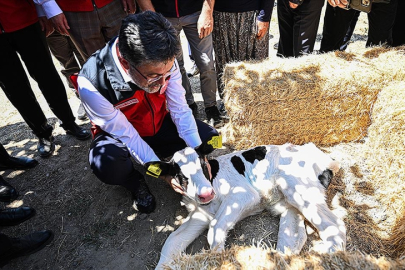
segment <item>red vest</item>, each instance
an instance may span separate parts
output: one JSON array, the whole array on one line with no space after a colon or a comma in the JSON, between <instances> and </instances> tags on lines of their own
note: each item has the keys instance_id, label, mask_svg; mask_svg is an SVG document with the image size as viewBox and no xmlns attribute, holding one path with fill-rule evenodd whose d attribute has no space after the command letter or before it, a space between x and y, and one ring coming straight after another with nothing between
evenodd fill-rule
<instances>
[{"instance_id":1,"label":"red vest","mask_svg":"<svg viewBox=\"0 0 405 270\"><path fill-rule=\"evenodd\" d=\"M168 111L166 104L166 95L163 90L152 94L149 94L132 83L127 84L123 79L118 68L115 64L110 48L115 39L111 39L108 44L90 57L84 65L79 75L86 77L104 98L106 98L113 106L121 111L142 137L155 135L159 130ZM92 129L93 137L97 132L101 131L100 127L93 125Z\"/></svg>"},{"instance_id":2,"label":"red vest","mask_svg":"<svg viewBox=\"0 0 405 270\"><path fill-rule=\"evenodd\" d=\"M120 0L67 0L56 0L57 3L62 10L62 11L67 12L78 12L93 11L95 7L100 8L105 6L113 1L118 1ZM95 6L93 6L93 1L94 1Z\"/></svg>"},{"instance_id":3,"label":"red vest","mask_svg":"<svg viewBox=\"0 0 405 270\"><path fill-rule=\"evenodd\" d=\"M24 28L37 22L38 20L36 9L34 4L32 0L0 0L0 34L5 32L6 33L13 32Z\"/></svg>"},{"instance_id":4,"label":"red vest","mask_svg":"<svg viewBox=\"0 0 405 270\"><path fill-rule=\"evenodd\" d=\"M125 99L114 105L114 107L120 110L126 117L128 121L132 124L139 134L142 137L155 135L159 130L168 111L166 108L166 98L165 94L161 94L158 92L153 94L149 94L142 90L137 90L131 98ZM91 129L94 137L101 129L92 123L93 125Z\"/></svg>"}]
</instances>

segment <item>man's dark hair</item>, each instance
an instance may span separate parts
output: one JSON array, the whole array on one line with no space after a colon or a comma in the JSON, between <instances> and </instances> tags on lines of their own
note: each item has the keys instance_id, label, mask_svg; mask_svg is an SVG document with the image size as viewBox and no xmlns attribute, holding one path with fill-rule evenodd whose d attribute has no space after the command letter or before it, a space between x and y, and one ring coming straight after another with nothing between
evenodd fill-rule
<instances>
[{"instance_id":1,"label":"man's dark hair","mask_svg":"<svg viewBox=\"0 0 405 270\"><path fill-rule=\"evenodd\" d=\"M171 60L176 56L180 48L177 39L177 35L176 31L172 26L170 22L160 14L150 11L146 11L138 14L130 15L123 19L119 35L119 42L118 44L120 52L124 59L128 61L130 65L137 67L141 64L166 61Z\"/></svg>"}]
</instances>

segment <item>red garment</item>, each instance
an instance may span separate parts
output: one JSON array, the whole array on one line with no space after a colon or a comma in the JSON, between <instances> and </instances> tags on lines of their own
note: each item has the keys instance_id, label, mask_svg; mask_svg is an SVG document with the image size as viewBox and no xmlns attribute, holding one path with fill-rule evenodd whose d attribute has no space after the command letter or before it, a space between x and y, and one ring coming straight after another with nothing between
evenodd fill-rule
<instances>
[{"instance_id":1,"label":"red garment","mask_svg":"<svg viewBox=\"0 0 405 270\"><path fill-rule=\"evenodd\" d=\"M135 128L141 137L152 136L156 134L159 130L167 113L166 104L166 98L165 94L159 92L150 94L142 90L137 90L132 97L121 101L114 105L114 107L121 110L128 120ZM91 130L93 134L93 137L102 130L97 126L93 124Z\"/></svg>"},{"instance_id":2,"label":"red garment","mask_svg":"<svg viewBox=\"0 0 405 270\"><path fill-rule=\"evenodd\" d=\"M95 7L99 8L103 7L112 2L116 0L63 0L56 0L57 3L62 10L62 11L67 12L78 12L93 11ZM94 3L95 6L93 6L93 1Z\"/></svg>"},{"instance_id":3,"label":"red garment","mask_svg":"<svg viewBox=\"0 0 405 270\"><path fill-rule=\"evenodd\" d=\"M24 28L37 22L38 18L35 6L32 0L0 0L0 34L3 33L13 32Z\"/></svg>"}]
</instances>

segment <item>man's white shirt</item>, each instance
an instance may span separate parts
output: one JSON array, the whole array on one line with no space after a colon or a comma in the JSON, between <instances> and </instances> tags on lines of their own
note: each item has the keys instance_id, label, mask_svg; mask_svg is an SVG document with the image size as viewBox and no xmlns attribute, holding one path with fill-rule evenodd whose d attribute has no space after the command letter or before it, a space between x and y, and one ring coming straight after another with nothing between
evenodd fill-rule
<instances>
[{"instance_id":1,"label":"man's white shirt","mask_svg":"<svg viewBox=\"0 0 405 270\"><path fill-rule=\"evenodd\" d=\"M89 119L103 130L126 145L133 157L141 164L151 161L159 161L159 159L151 148L142 138L123 113L100 94L87 78L79 75L78 82L80 97ZM177 128L180 137L185 141L188 146L195 148L201 144L201 140L199 136L196 124L190 108L188 106L185 97L185 91L181 83L182 82L180 69L177 69L172 75L169 81L168 86L165 92L167 103L167 107L173 121ZM125 81L126 82L131 82L130 78L124 70L119 62L116 50L117 38L110 49L113 56L114 62Z\"/></svg>"}]
</instances>

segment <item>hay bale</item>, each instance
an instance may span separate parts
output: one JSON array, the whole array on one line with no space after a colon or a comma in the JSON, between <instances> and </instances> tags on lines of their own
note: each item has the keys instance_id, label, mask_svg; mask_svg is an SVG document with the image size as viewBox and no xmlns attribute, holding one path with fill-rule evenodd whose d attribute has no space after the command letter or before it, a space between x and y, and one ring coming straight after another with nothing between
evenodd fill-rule
<instances>
[{"instance_id":1,"label":"hay bale","mask_svg":"<svg viewBox=\"0 0 405 270\"><path fill-rule=\"evenodd\" d=\"M396 218L396 225L392 224L388 230L390 237L387 243L389 247L393 245L391 249L394 256L404 255L405 245L405 226L403 226L405 210L405 167L404 163L405 157L405 82L394 82L380 91L372 113L372 123L368 130L368 137L365 142L364 147L364 158L367 169L370 173L369 177L370 183L374 188L375 192L374 196L378 199L381 204L385 206L389 215Z\"/></svg>"},{"instance_id":2,"label":"hay bale","mask_svg":"<svg viewBox=\"0 0 405 270\"><path fill-rule=\"evenodd\" d=\"M240 270L273 269L281 270L286 269L319 269L342 270L351 269L355 270L374 269L405 269L405 259L391 259L384 257L377 258L372 256L364 255L360 253L350 254L346 252L338 252L331 254L306 253L299 255L284 255L270 249L255 247L246 247L234 246L222 252L204 251L194 255L183 255L177 258L170 269L208 269L212 270L216 269L231 270L236 269Z\"/></svg>"},{"instance_id":3,"label":"hay bale","mask_svg":"<svg viewBox=\"0 0 405 270\"><path fill-rule=\"evenodd\" d=\"M392 68L384 70L385 65L379 62L391 60L395 57L395 61L405 63L405 56L402 50L389 50L380 53L378 57L371 59L361 55L355 56L343 53L331 53L320 55L312 55L294 59L270 59L260 62L241 62L228 64L225 69L223 78L226 92L224 102L231 118L230 122L224 130L224 134L228 142L238 149L246 148L263 144L282 144L288 142L299 144L310 142L323 146L328 146L343 142L359 141L367 135L367 129L371 123L370 113L380 90L393 80L405 77L402 68L394 72Z\"/></svg>"},{"instance_id":4,"label":"hay bale","mask_svg":"<svg viewBox=\"0 0 405 270\"><path fill-rule=\"evenodd\" d=\"M362 55L364 61L366 61L382 72L385 76L381 79L385 79L387 82L391 82L392 80L401 81L405 81L405 63L403 62L405 51L405 46L401 46L399 47L391 48L377 47L366 50Z\"/></svg>"},{"instance_id":5,"label":"hay bale","mask_svg":"<svg viewBox=\"0 0 405 270\"><path fill-rule=\"evenodd\" d=\"M396 257L400 258L401 257L405 257L405 210L397 221L392 231L392 233L390 237L387 241L387 246L389 246L391 251L391 256L395 258Z\"/></svg>"},{"instance_id":6,"label":"hay bale","mask_svg":"<svg viewBox=\"0 0 405 270\"><path fill-rule=\"evenodd\" d=\"M405 157L405 82L396 82L382 89L375 104L372 114L372 123L368 130L368 137L365 143L364 154L367 166L371 173L371 182L377 189L378 195L382 203L397 211L397 215L402 214L405 210L405 167L404 163Z\"/></svg>"}]
</instances>

